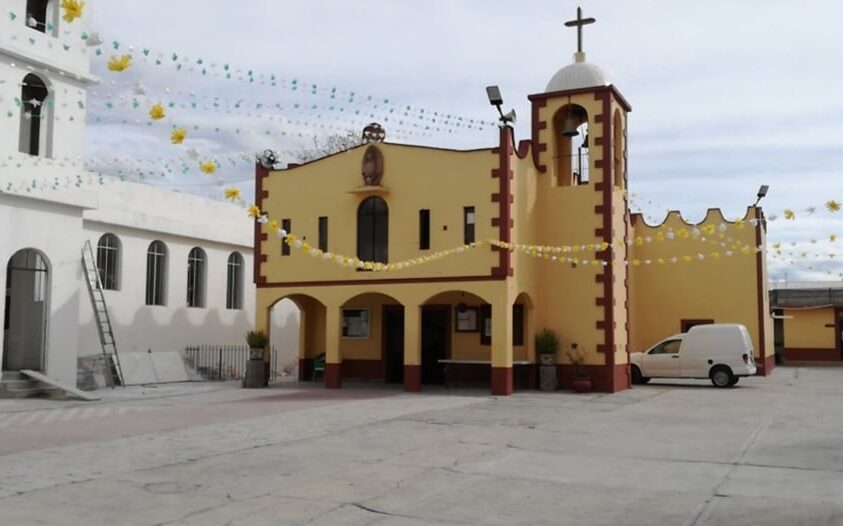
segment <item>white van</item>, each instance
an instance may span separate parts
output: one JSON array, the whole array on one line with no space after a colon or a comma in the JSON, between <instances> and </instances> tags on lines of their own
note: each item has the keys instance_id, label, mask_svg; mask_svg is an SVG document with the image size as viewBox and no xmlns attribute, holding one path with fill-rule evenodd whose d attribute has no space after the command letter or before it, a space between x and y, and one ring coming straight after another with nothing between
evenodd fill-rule
<instances>
[{"instance_id":1,"label":"white van","mask_svg":"<svg viewBox=\"0 0 843 526\"><path fill-rule=\"evenodd\" d=\"M632 379L633 383L646 383L652 378L709 378L716 387L730 387L735 385L740 377L755 375L756 371L753 348L750 336L745 326L737 324L710 324L694 326L687 333L674 335L658 343L645 352L634 353L630 354Z\"/></svg>"}]
</instances>

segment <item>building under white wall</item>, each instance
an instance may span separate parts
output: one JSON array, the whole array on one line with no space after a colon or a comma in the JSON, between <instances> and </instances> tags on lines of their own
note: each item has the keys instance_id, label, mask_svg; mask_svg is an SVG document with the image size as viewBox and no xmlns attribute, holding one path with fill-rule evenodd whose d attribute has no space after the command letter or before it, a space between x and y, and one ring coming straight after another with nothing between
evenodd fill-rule
<instances>
[{"instance_id":1,"label":"building under white wall","mask_svg":"<svg viewBox=\"0 0 843 526\"><path fill-rule=\"evenodd\" d=\"M238 206L140 184L107 179L102 181L82 170L84 126L85 89L99 81L90 74L87 47L79 35L88 29L88 14L68 25L60 18L59 0L6 0L3 6L16 16L4 16L0 22L0 185L0 258L6 293L0 311L5 326L0 338L0 355L4 372L32 368L71 385L77 381L77 364L102 353L81 257L86 240L92 244L120 356L182 350L187 346L202 344L243 344L243 334L254 325L254 295L252 254L253 228Z\"/></svg>"}]
</instances>

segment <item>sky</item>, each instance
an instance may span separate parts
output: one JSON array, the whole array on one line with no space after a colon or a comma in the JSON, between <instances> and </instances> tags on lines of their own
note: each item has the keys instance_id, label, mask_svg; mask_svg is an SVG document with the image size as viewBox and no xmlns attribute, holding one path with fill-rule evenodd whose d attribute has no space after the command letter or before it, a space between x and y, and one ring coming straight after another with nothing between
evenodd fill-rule
<instances>
[{"instance_id":1,"label":"sky","mask_svg":"<svg viewBox=\"0 0 843 526\"><path fill-rule=\"evenodd\" d=\"M492 147L498 139L494 125L448 126L443 122L447 114L491 123L497 115L486 99L485 85L500 85L506 107L517 111L516 138L529 138L529 94L542 92L555 72L572 61L577 34L563 24L575 16L577 3L559 0L425 0L272 0L178 0L89 0L93 29L121 47L93 58L92 69L104 82L90 91L86 151L90 165L106 171L154 168L145 180L179 190L219 196L221 184L235 183L250 192L253 153L271 147L285 162L315 137L346 130L359 130L370 120L384 124L388 140L457 148ZM588 0L578 3L598 22L585 28L584 45L588 61L600 66L633 107L629 122L629 182L636 204L654 224L662 220L667 209L679 209L689 221L701 221L707 208L721 208L729 220L742 216L762 183L772 188L762 203L769 217L769 239L796 253L797 265L775 257L769 260L773 279L839 280L843 265L829 253L843 259L843 241L830 242L831 234L843 234L843 212L831 215L823 206L830 199L843 200L843 40L839 28L843 3L817 0L797 1ZM104 66L111 53L132 52L136 64L122 75L108 72ZM193 147L201 159L217 158L221 167L214 176L200 175L184 151ZM164 123L149 124L144 114L153 101L173 101ZM168 128L186 125L189 139L180 147L170 145ZM797 219L789 222L782 217L785 209L795 210ZM137 82L145 89L144 97L132 90Z\"/></svg>"}]
</instances>

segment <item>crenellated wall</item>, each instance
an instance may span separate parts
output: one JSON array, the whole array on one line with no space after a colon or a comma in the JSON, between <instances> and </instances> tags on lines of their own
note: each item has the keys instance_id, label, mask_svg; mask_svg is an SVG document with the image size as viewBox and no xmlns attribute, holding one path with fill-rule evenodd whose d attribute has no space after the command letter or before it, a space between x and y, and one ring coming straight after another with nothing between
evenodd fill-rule
<instances>
[{"instance_id":1,"label":"crenellated wall","mask_svg":"<svg viewBox=\"0 0 843 526\"><path fill-rule=\"evenodd\" d=\"M739 323L745 325L751 334L758 362L769 362L773 354L772 324L768 303L765 254L754 249L765 240L763 214L759 208L749 207L744 217L731 220L725 219L719 209L710 209L702 222L694 224L687 221L677 212L670 212L660 225L648 225L638 213L632 216L630 242L630 329L631 351L640 352L664 338L681 332L683 320L712 320L716 323Z\"/></svg>"}]
</instances>

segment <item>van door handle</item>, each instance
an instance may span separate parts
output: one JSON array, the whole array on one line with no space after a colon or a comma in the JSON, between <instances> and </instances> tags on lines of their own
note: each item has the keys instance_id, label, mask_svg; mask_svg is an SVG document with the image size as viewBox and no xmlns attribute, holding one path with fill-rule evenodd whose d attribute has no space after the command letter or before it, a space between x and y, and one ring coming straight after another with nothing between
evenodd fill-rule
<instances>
[{"instance_id":1,"label":"van door handle","mask_svg":"<svg viewBox=\"0 0 843 526\"><path fill-rule=\"evenodd\" d=\"M678 355L672 355L671 358L676 359L680 358L679 357Z\"/></svg>"}]
</instances>

